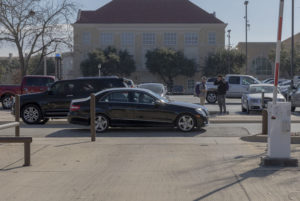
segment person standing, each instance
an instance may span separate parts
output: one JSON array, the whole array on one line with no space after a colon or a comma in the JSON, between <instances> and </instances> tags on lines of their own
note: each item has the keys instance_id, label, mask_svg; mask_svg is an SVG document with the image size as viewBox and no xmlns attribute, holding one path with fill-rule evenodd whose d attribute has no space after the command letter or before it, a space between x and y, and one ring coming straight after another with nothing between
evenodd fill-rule
<instances>
[{"instance_id":1,"label":"person standing","mask_svg":"<svg viewBox=\"0 0 300 201\"><path fill-rule=\"evenodd\" d=\"M220 115L223 111L223 113L226 113L226 93L229 87L227 82L226 82L222 76L223 75L218 75L217 79L214 83L214 85L217 85L217 95L218 103L220 110Z\"/></svg>"},{"instance_id":2,"label":"person standing","mask_svg":"<svg viewBox=\"0 0 300 201\"><path fill-rule=\"evenodd\" d=\"M201 83L199 85L199 90L200 94L199 92L200 103L201 105L205 105L205 101L207 93L207 91L206 80L207 80L205 76L203 76L201 80Z\"/></svg>"}]
</instances>

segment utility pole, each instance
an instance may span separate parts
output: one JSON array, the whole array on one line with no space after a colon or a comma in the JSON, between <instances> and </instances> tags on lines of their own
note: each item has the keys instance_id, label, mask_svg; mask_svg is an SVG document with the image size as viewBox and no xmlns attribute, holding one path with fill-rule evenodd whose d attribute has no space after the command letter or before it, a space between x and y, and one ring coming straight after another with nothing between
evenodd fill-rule
<instances>
[{"instance_id":1,"label":"utility pole","mask_svg":"<svg viewBox=\"0 0 300 201\"><path fill-rule=\"evenodd\" d=\"M44 59L44 75L47 75L47 59L46 54L47 56L46 51L47 53L47 48L45 48Z\"/></svg>"},{"instance_id":2,"label":"utility pole","mask_svg":"<svg viewBox=\"0 0 300 201\"><path fill-rule=\"evenodd\" d=\"M248 37L247 33L248 29L248 19L247 12L247 8L249 1L245 1L244 3L245 7L245 42L246 48L245 46L246 50L246 66L245 71L247 75L248 73L248 45L247 43Z\"/></svg>"},{"instance_id":3,"label":"utility pole","mask_svg":"<svg viewBox=\"0 0 300 201\"><path fill-rule=\"evenodd\" d=\"M228 41L228 50L230 50L231 49L230 38L231 29L227 30L228 35L227 33Z\"/></svg>"},{"instance_id":4,"label":"utility pole","mask_svg":"<svg viewBox=\"0 0 300 201\"><path fill-rule=\"evenodd\" d=\"M294 73L293 71L294 67L293 69L294 63L294 0L292 0L292 16L291 29L292 27L291 33L292 31L291 36L292 34L291 39L291 71L290 69L291 75L292 80L293 78Z\"/></svg>"}]
</instances>

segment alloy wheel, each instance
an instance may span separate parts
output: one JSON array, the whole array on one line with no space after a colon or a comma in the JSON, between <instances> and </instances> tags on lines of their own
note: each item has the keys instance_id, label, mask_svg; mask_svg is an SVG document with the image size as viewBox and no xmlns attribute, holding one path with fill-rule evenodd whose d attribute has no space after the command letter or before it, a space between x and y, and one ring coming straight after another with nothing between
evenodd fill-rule
<instances>
[{"instance_id":1,"label":"alloy wheel","mask_svg":"<svg viewBox=\"0 0 300 201\"><path fill-rule=\"evenodd\" d=\"M206 99L208 103L215 103L217 101L217 97L215 93L208 93Z\"/></svg>"},{"instance_id":2,"label":"alloy wheel","mask_svg":"<svg viewBox=\"0 0 300 201\"><path fill-rule=\"evenodd\" d=\"M195 124L194 118L192 116L188 115L184 115L180 116L177 122L177 125L180 130L186 132L190 131L194 128Z\"/></svg>"},{"instance_id":3,"label":"alloy wheel","mask_svg":"<svg viewBox=\"0 0 300 201\"><path fill-rule=\"evenodd\" d=\"M108 120L105 116L101 115L98 115L96 118L95 122L95 126L96 132L103 132L107 129L109 125L109 121Z\"/></svg>"},{"instance_id":4,"label":"alloy wheel","mask_svg":"<svg viewBox=\"0 0 300 201\"><path fill-rule=\"evenodd\" d=\"M40 113L39 109L35 106L33 105L29 105L31 106L26 106L23 111L22 116L23 121L30 124L38 123L40 119Z\"/></svg>"},{"instance_id":5,"label":"alloy wheel","mask_svg":"<svg viewBox=\"0 0 300 201\"><path fill-rule=\"evenodd\" d=\"M10 109L12 107L13 103L13 102L10 96L5 96L2 101L3 108L6 109Z\"/></svg>"}]
</instances>

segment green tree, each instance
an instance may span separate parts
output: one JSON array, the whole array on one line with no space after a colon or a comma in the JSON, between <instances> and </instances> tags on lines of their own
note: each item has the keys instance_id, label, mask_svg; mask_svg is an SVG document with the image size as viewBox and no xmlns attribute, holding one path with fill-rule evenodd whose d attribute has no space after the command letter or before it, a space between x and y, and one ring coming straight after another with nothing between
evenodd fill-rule
<instances>
[{"instance_id":1,"label":"green tree","mask_svg":"<svg viewBox=\"0 0 300 201\"><path fill-rule=\"evenodd\" d=\"M293 71L295 72L291 73L291 51L283 46L281 50L280 59L280 77L291 77L292 74L294 75L296 72L296 74L300 72L300 50L298 50L296 49L294 53L294 66ZM270 60L275 62L275 59L276 55L275 50L271 50L269 54L269 58Z\"/></svg>"},{"instance_id":2,"label":"green tree","mask_svg":"<svg viewBox=\"0 0 300 201\"><path fill-rule=\"evenodd\" d=\"M80 66L82 74L85 76L94 76L98 75L98 65L101 64L101 74L106 76L109 75L117 75L122 77L124 76L128 76L133 72L134 72L136 68L135 63L132 56L129 54L127 50L119 50L119 52L116 48L112 47L107 47L106 49L102 50L101 49L97 49L89 53L88 52L88 57L86 60L82 61Z\"/></svg>"},{"instance_id":3,"label":"green tree","mask_svg":"<svg viewBox=\"0 0 300 201\"><path fill-rule=\"evenodd\" d=\"M223 49L221 50L220 50L215 53L209 54L205 61L204 75L209 76L215 76L219 74L241 73L240 72L246 60L245 55L237 50L233 49L231 50Z\"/></svg>"},{"instance_id":4,"label":"green tree","mask_svg":"<svg viewBox=\"0 0 300 201\"><path fill-rule=\"evenodd\" d=\"M43 75L44 73L44 57L41 57L41 55L35 55L30 59L28 69L28 73L32 75ZM53 58L47 58L47 75L55 75L55 62Z\"/></svg>"},{"instance_id":5,"label":"green tree","mask_svg":"<svg viewBox=\"0 0 300 201\"><path fill-rule=\"evenodd\" d=\"M179 75L182 75L190 77L194 75L196 71L197 66L194 60L193 60L186 58L182 52L171 49L163 48L159 48L161 49L156 49L152 51L148 51L146 54L147 61L146 62L146 66L149 71L153 74L157 74L168 86L169 89L172 89L174 81L174 78Z\"/></svg>"}]
</instances>

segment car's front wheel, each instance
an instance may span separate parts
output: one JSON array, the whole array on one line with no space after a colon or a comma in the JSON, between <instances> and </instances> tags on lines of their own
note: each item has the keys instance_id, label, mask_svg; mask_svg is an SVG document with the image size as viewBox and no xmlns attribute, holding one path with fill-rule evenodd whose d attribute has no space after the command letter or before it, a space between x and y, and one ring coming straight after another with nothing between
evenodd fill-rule
<instances>
[{"instance_id":1,"label":"car's front wheel","mask_svg":"<svg viewBox=\"0 0 300 201\"><path fill-rule=\"evenodd\" d=\"M39 123L42 116L41 112L38 106L34 105L29 104L31 105L26 105L22 110L21 116L23 121L28 124L37 124Z\"/></svg>"},{"instance_id":2,"label":"car's front wheel","mask_svg":"<svg viewBox=\"0 0 300 201\"><path fill-rule=\"evenodd\" d=\"M186 114L184 114L180 116L179 117L177 121L177 127L180 131L187 132L191 131L195 126L196 124L195 120L192 115Z\"/></svg>"},{"instance_id":3,"label":"car's front wheel","mask_svg":"<svg viewBox=\"0 0 300 201\"><path fill-rule=\"evenodd\" d=\"M216 103L217 99L217 94L214 92L208 92L207 95L206 99L208 103L212 103L210 104Z\"/></svg>"},{"instance_id":4,"label":"car's front wheel","mask_svg":"<svg viewBox=\"0 0 300 201\"><path fill-rule=\"evenodd\" d=\"M11 109L11 108L13 104L13 100L11 96L7 95L2 99L2 105L3 109Z\"/></svg>"},{"instance_id":5,"label":"car's front wheel","mask_svg":"<svg viewBox=\"0 0 300 201\"><path fill-rule=\"evenodd\" d=\"M292 112L295 112L296 108L295 106L292 106L291 109Z\"/></svg>"},{"instance_id":6,"label":"car's front wheel","mask_svg":"<svg viewBox=\"0 0 300 201\"><path fill-rule=\"evenodd\" d=\"M95 124L95 128L96 132L103 132L107 130L109 126L109 121L107 117L101 114L98 114L96 117Z\"/></svg>"}]
</instances>

